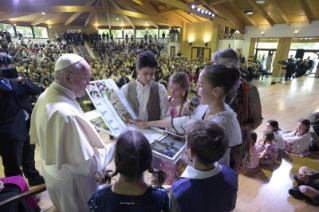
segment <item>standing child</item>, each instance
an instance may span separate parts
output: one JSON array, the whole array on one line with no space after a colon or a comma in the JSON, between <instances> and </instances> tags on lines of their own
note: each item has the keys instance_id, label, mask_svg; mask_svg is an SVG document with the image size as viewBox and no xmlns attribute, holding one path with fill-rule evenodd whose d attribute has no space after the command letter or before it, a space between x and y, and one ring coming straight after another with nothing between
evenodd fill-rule
<instances>
[{"instance_id":1,"label":"standing child","mask_svg":"<svg viewBox=\"0 0 319 212\"><path fill-rule=\"evenodd\" d=\"M96 176L97 180L101 183L105 182L110 183L112 177L113 177L119 173L120 175L119 180L113 184L106 184L99 187L88 201L90 208L90 212L126 211L137 212L162 211L167 212L168 211L169 199L165 189L146 184L143 178L143 174L146 170L157 175L156 184L157 186L161 186L165 180L165 173L152 168L151 166L152 160L152 152L150 144L143 134L137 131L128 130L123 132L122 132L117 141L114 158L116 170L111 174L112 170L107 170L104 176Z\"/></svg>"},{"instance_id":2,"label":"standing child","mask_svg":"<svg viewBox=\"0 0 319 212\"><path fill-rule=\"evenodd\" d=\"M255 173L259 171L259 156L257 148L255 145L257 139L257 135L255 132L251 132L250 146L250 150L249 159L247 158L248 154L246 156L242 161L242 166L240 169L240 173L244 174L249 173Z\"/></svg>"},{"instance_id":3,"label":"standing child","mask_svg":"<svg viewBox=\"0 0 319 212\"><path fill-rule=\"evenodd\" d=\"M277 158L278 154L278 149L275 143L274 142L275 137L273 132L270 130L266 130L262 132L264 135L262 140L260 142L259 140L260 145L259 154L259 163L263 165L269 165L273 163Z\"/></svg>"},{"instance_id":4,"label":"standing child","mask_svg":"<svg viewBox=\"0 0 319 212\"><path fill-rule=\"evenodd\" d=\"M181 176L185 178L178 181L173 184L170 193L170 212L177 212L214 211L223 212L228 212L232 210L238 188L238 177L232 169L225 165L221 165L217 162L221 159L226 152L228 145L228 140L222 127L214 121L208 120L198 120L189 125L186 131L186 151L190 161L192 161L192 167L189 164Z\"/></svg>"},{"instance_id":5,"label":"standing child","mask_svg":"<svg viewBox=\"0 0 319 212\"><path fill-rule=\"evenodd\" d=\"M170 79L170 89L171 97L169 97L170 109L170 113L172 118L180 117L183 116L183 109L185 104L186 106L189 102L188 98L187 100L189 87L189 82L187 74L183 72L178 72L174 74L173 74ZM177 168L181 165L178 161L175 165L166 161L162 160L161 164L160 165L162 170L166 173L166 177L165 188L168 189L172 186L171 185L179 179L179 177L176 172ZM176 131L172 127L170 128L165 128L168 130L174 133L176 133Z\"/></svg>"}]
</instances>

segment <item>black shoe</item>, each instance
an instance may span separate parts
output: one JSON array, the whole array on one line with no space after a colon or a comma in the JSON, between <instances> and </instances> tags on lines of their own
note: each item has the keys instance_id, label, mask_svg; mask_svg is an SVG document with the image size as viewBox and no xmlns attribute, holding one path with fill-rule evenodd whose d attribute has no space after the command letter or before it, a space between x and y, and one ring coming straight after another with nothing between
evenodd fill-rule
<instances>
[{"instance_id":1,"label":"black shoe","mask_svg":"<svg viewBox=\"0 0 319 212\"><path fill-rule=\"evenodd\" d=\"M35 195L33 196L37 203L38 202L41 200L39 196Z\"/></svg>"},{"instance_id":2,"label":"black shoe","mask_svg":"<svg viewBox=\"0 0 319 212\"><path fill-rule=\"evenodd\" d=\"M294 179L300 187L300 185L304 185L306 184L302 181L298 179L297 175L294 175Z\"/></svg>"},{"instance_id":3,"label":"black shoe","mask_svg":"<svg viewBox=\"0 0 319 212\"><path fill-rule=\"evenodd\" d=\"M39 175L38 176L33 178L29 178L28 181L29 186L34 186L42 184L46 183L45 182L43 176Z\"/></svg>"},{"instance_id":4,"label":"black shoe","mask_svg":"<svg viewBox=\"0 0 319 212\"><path fill-rule=\"evenodd\" d=\"M290 189L289 192L290 195L296 198L304 198L307 196L303 194L298 187L294 187Z\"/></svg>"}]
</instances>

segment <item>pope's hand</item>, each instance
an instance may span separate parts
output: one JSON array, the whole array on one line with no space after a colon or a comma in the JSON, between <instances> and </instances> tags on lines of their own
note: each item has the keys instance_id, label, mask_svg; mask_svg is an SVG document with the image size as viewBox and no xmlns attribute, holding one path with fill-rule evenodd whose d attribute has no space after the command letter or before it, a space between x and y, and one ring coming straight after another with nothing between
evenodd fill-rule
<instances>
[{"instance_id":1,"label":"pope's hand","mask_svg":"<svg viewBox=\"0 0 319 212\"><path fill-rule=\"evenodd\" d=\"M130 119L130 122L134 124L136 127L141 128L148 128L149 126L148 127L148 122L145 122L141 120L138 120Z\"/></svg>"}]
</instances>

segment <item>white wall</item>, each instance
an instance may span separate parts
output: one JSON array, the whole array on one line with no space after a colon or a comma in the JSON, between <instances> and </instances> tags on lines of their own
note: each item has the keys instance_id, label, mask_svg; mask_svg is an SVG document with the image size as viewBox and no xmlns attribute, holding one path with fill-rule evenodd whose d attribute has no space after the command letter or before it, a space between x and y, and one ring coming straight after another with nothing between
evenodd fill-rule
<instances>
[{"instance_id":1,"label":"white wall","mask_svg":"<svg viewBox=\"0 0 319 212\"><path fill-rule=\"evenodd\" d=\"M290 37L294 38L295 37L299 38L300 37L314 37L319 35L319 21L313 21L310 26L307 22L293 23L289 26L286 24L276 24L272 27L269 25L259 25L257 29L253 26L248 26L244 28L248 31L242 36L244 37L243 50L243 54L247 59L248 57L249 50L250 44L250 39L253 38L271 38ZM294 34L295 31L299 31L297 35ZM263 37L261 34L261 31L265 33Z\"/></svg>"},{"instance_id":2,"label":"white wall","mask_svg":"<svg viewBox=\"0 0 319 212\"><path fill-rule=\"evenodd\" d=\"M171 46L175 46L175 54L177 54L179 52L180 48L180 43L178 42L169 42L168 45L167 50L168 48L168 57L171 53L170 52L170 48Z\"/></svg>"},{"instance_id":3,"label":"white wall","mask_svg":"<svg viewBox=\"0 0 319 212\"><path fill-rule=\"evenodd\" d=\"M242 49L243 47L243 40L231 39L222 39L224 40L219 40L219 45L218 49L222 49L231 48L235 50L238 49Z\"/></svg>"}]
</instances>

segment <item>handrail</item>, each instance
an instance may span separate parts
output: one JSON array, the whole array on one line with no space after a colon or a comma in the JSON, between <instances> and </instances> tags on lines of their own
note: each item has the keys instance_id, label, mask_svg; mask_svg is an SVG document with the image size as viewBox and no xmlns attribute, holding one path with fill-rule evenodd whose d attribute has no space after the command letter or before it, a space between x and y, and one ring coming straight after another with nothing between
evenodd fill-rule
<instances>
[{"instance_id":1,"label":"handrail","mask_svg":"<svg viewBox=\"0 0 319 212\"><path fill-rule=\"evenodd\" d=\"M0 202L0 208L6 205L11 204L14 202L15 202L19 201L28 197L30 197L37 194L42 192L46 190L46 186L47 185L43 184L39 186L38 186L35 188L30 190L17 195L11 197L7 199Z\"/></svg>"},{"instance_id":2,"label":"handrail","mask_svg":"<svg viewBox=\"0 0 319 212\"><path fill-rule=\"evenodd\" d=\"M85 46L88 51L90 55L93 59L96 59L94 52L91 48L87 42L88 41L84 41Z\"/></svg>"},{"instance_id":3,"label":"handrail","mask_svg":"<svg viewBox=\"0 0 319 212\"><path fill-rule=\"evenodd\" d=\"M78 54L78 52L75 47L73 43L72 42L72 47L75 54Z\"/></svg>"},{"instance_id":4,"label":"handrail","mask_svg":"<svg viewBox=\"0 0 319 212\"><path fill-rule=\"evenodd\" d=\"M238 33L233 33L227 34L228 33L224 34L221 34L221 39L243 39L242 34Z\"/></svg>"}]
</instances>

